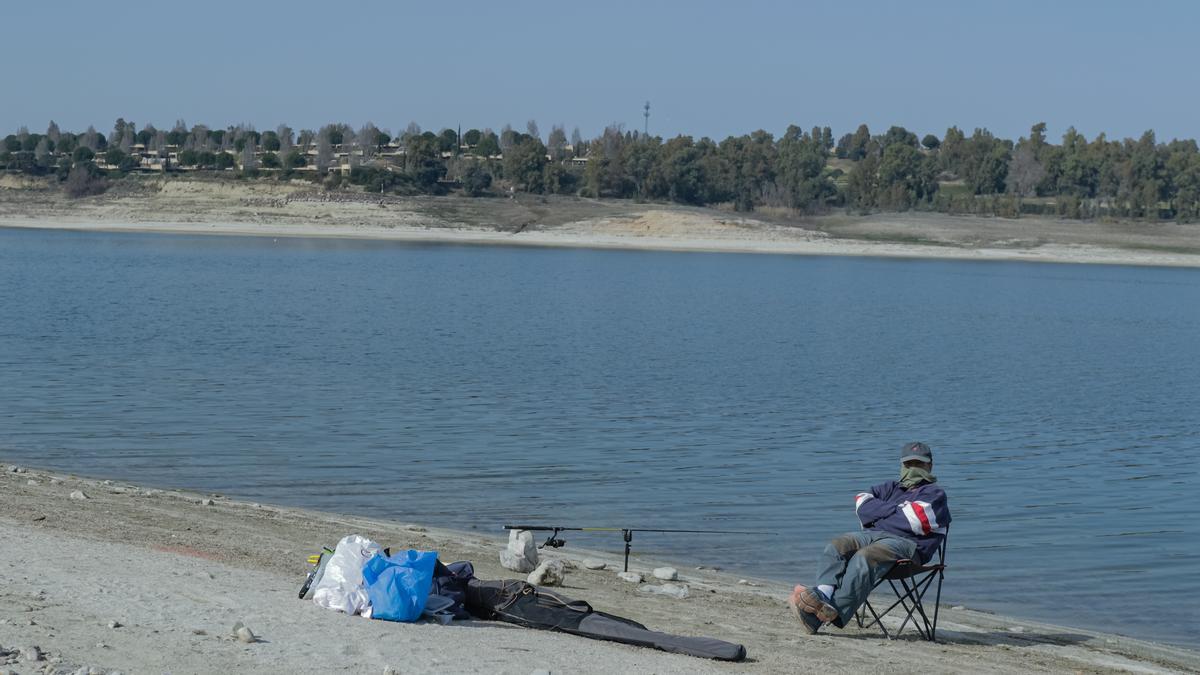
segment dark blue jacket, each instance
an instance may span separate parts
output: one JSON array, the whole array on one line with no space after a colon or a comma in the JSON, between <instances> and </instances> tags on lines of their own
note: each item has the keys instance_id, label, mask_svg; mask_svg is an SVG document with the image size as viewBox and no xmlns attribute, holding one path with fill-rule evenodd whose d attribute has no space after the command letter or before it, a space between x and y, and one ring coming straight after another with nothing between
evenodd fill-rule
<instances>
[{"instance_id":1,"label":"dark blue jacket","mask_svg":"<svg viewBox=\"0 0 1200 675\"><path fill-rule=\"evenodd\" d=\"M858 493L855 500L856 512L864 529L886 532L913 540L917 543L922 562L928 562L933 558L951 520L945 492L935 483L924 483L906 491L898 481L889 481L872 487L869 492Z\"/></svg>"}]
</instances>

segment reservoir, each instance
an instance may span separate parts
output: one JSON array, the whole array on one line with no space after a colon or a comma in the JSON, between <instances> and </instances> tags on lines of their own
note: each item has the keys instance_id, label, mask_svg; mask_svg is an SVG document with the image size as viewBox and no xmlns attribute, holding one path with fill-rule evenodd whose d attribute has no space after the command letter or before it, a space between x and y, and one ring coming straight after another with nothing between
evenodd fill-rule
<instances>
[{"instance_id":1,"label":"reservoir","mask_svg":"<svg viewBox=\"0 0 1200 675\"><path fill-rule=\"evenodd\" d=\"M557 525L761 531L763 535L639 535L634 553L753 576L808 583L826 540L856 527L853 494L898 475L898 448L910 439L929 442L953 514L944 599L976 609L1196 647L1200 628L1200 269L435 245L356 240L129 234L0 229L0 461L270 502L496 533L509 521ZM565 536L574 546L620 550L620 535Z\"/></svg>"}]
</instances>

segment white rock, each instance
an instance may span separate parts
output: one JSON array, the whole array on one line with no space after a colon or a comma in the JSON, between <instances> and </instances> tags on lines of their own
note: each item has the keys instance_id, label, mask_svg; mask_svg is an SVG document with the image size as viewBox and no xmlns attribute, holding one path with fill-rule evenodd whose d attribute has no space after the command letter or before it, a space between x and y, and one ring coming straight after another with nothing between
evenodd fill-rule
<instances>
[{"instance_id":1,"label":"white rock","mask_svg":"<svg viewBox=\"0 0 1200 675\"><path fill-rule=\"evenodd\" d=\"M90 498L82 491L77 490L70 493L69 498L75 500L86 500Z\"/></svg>"},{"instance_id":2,"label":"white rock","mask_svg":"<svg viewBox=\"0 0 1200 675\"><path fill-rule=\"evenodd\" d=\"M198 503L203 506L213 506L215 502L211 499L203 499L198 501Z\"/></svg>"},{"instance_id":3,"label":"white rock","mask_svg":"<svg viewBox=\"0 0 1200 675\"><path fill-rule=\"evenodd\" d=\"M231 629L231 636L240 641L246 643L253 643L259 641L256 635L241 621L237 621Z\"/></svg>"},{"instance_id":4,"label":"white rock","mask_svg":"<svg viewBox=\"0 0 1200 675\"><path fill-rule=\"evenodd\" d=\"M525 530L511 530L507 547L500 552L500 561L503 568L522 573L529 573L537 568L539 561L538 551L533 537L533 533Z\"/></svg>"},{"instance_id":5,"label":"white rock","mask_svg":"<svg viewBox=\"0 0 1200 675\"><path fill-rule=\"evenodd\" d=\"M667 583L662 585L647 585L639 586L638 591L646 593L666 596L678 599L682 599L688 597L689 593L689 589L686 585L680 584Z\"/></svg>"},{"instance_id":6,"label":"white rock","mask_svg":"<svg viewBox=\"0 0 1200 675\"><path fill-rule=\"evenodd\" d=\"M57 478L50 478L49 483L52 485L58 485L62 483L63 482L61 479Z\"/></svg>"},{"instance_id":7,"label":"white rock","mask_svg":"<svg viewBox=\"0 0 1200 675\"><path fill-rule=\"evenodd\" d=\"M109 622L108 627L114 629L123 627L122 623L116 620L114 620Z\"/></svg>"},{"instance_id":8,"label":"white rock","mask_svg":"<svg viewBox=\"0 0 1200 675\"><path fill-rule=\"evenodd\" d=\"M537 586L558 586L562 584L565 574L565 568L562 562L557 560L546 560L541 562L535 570L529 574L527 579L528 583Z\"/></svg>"},{"instance_id":9,"label":"white rock","mask_svg":"<svg viewBox=\"0 0 1200 675\"><path fill-rule=\"evenodd\" d=\"M1025 632L1025 628L1021 626L1011 626L1009 629L1010 632L1017 633L1021 633Z\"/></svg>"},{"instance_id":10,"label":"white rock","mask_svg":"<svg viewBox=\"0 0 1200 675\"><path fill-rule=\"evenodd\" d=\"M616 575L621 579L631 583L640 584L643 578L641 574L630 572L620 572Z\"/></svg>"},{"instance_id":11,"label":"white rock","mask_svg":"<svg viewBox=\"0 0 1200 675\"><path fill-rule=\"evenodd\" d=\"M27 485L30 486L38 486L39 482L35 480L31 479L27 480Z\"/></svg>"},{"instance_id":12,"label":"white rock","mask_svg":"<svg viewBox=\"0 0 1200 675\"><path fill-rule=\"evenodd\" d=\"M20 648L21 660L24 662L35 662L42 661L44 657L39 647L34 645L32 645Z\"/></svg>"},{"instance_id":13,"label":"white rock","mask_svg":"<svg viewBox=\"0 0 1200 675\"><path fill-rule=\"evenodd\" d=\"M658 579L662 580L671 581L678 579L678 569L671 567L660 567L653 570L653 576Z\"/></svg>"},{"instance_id":14,"label":"white rock","mask_svg":"<svg viewBox=\"0 0 1200 675\"><path fill-rule=\"evenodd\" d=\"M593 559L586 559L581 562L583 567L590 570L601 570L605 569L607 565L605 562Z\"/></svg>"}]
</instances>

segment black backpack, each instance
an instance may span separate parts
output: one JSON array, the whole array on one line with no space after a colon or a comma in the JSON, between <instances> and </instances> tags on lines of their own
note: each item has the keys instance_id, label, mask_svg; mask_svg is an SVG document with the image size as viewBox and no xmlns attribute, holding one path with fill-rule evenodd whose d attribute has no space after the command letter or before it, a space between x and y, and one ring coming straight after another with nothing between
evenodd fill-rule
<instances>
[{"instance_id":1,"label":"black backpack","mask_svg":"<svg viewBox=\"0 0 1200 675\"><path fill-rule=\"evenodd\" d=\"M432 584L430 590L430 599L437 595L452 602L442 611L452 614L454 619L467 619L471 617L470 613L466 610L465 604L468 582L475 578L472 563L464 561L444 565L439 559L435 564ZM437 605L444 605L446 601L441 601Z\"/></svg>"}]
</instances>

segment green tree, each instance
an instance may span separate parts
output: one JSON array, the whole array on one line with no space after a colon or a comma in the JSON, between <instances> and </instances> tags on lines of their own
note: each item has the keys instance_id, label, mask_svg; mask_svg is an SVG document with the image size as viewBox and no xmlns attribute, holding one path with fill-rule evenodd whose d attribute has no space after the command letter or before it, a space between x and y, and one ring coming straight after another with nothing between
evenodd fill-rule
<instances>
[{"instance_id":1,"label":"green tree","mask_svg":"<svg viewBox=\"0 0 1200 675\"><path fill-rule=\"evenodd\" d=\"M975 195L1003 193L1010 155L1009 143L996 138L985 129L976 129L966 145L961 167L963 179Z\"/></svg>"},{"instance_id":2,"label":"green tree","mask_svg":"<svg viewBox=\"0 0 1200 675\"><path fill-rule=\"evenodd\" d=\"M284 157L283 166L286 170L293 170L301 167L306 166L306 160L304 156L299 150L293 149Z\"/></svg>"},{"instance_id":3,"label":"green tree","mask_svg":"<svg viewBox=\"0 0 1200 675\"><path fill-rule=\"evenodd\" d=\"M281 162L277 154L270 152L265 152L261 159L261 167L267 169L276 169L281 168Z\"/></svg>"},{"instance_id":4,"label":"green tree","mask_svg":"<svg viewBox=\"0 0 1200 675\"><path fill-rule=\"evenodd\" d=\"M483 157L492 157L501 154L498 136L493 132L489 130L481 134L477 142L472 149L473 154Z\"/></svg>"},{"instance_id":5,"label":"green tree","mask_svg":"<svg viewBox=\"0 0 1200 675\"><path fill-rule=\"evenodd\" d=\"M833 191L833 187L824 173L826 162L824 145L822 139L803 133L798 127L791 125L778 143L777 182L782 191L785 201L790 208L801 210L810 210L820 207Z\"/></svg>"},{"instance_id":6,"label":"green tree","mask_svg":"<svg viewBox=\"0 0 1200 675\"><path fill-rule=\"evenodd\" d=\"M869 129L866 124L861 124L850 138L848 142L845 154L845 158L856 161L864 158L866 154L871 137Z\"/></svg>"},{"instance_id":7,"label":"green tree","mask_svg":"<svg viewBox=\"0 0 1200 675\"><path fill-rule=\"evenodd\" d=\"M474 197L479 197L486 194L492 183L492 175L483 167L478 162L473 162L464 172L462 179L463 188L465 193L469 196Z\"/></svg>"},{"instance_id":8,"label":"green tree","mask_svg":"<svg viewBox=\"0 0 1200 675\"><path fill-rule=\"evenodd\" d=\"M543 191L543 178L547 162L546 149L541 140L533 136L519 133L515 136L513 146L504 154L503 163L504 176L516 186L529 192L539 193Z\"/></svg>"}]
</instances>

